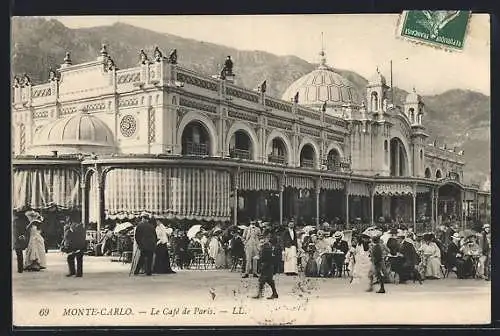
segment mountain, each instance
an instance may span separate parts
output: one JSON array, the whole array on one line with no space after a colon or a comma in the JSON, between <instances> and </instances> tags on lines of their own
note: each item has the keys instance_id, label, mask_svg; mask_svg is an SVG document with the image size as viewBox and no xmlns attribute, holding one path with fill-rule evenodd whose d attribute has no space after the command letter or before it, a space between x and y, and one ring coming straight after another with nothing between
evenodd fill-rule
<instances>
[{"instance_id":1,"label":"mountain","mask_svg":"<svg viewBox=\"0 0 500 336\"><path fill-rule=\"evenodd\" d=\"M295 56L278 56L262 51L243 51L228 47L156 32L121 23L105 26L82 29L69 29L57 20L32 17L18 17L12 19L11 57L13 74L28 73L35 84L47 80L49 68L57 68L62 62L66 51L70 51L74 64L94 60L99 53L102 43L106 43L111 56L119 68L133 67L138 64L140 49L144 49L150 56L156 45L166 54L173 48L177 49L180 63L184 66L209 75L218 73L226 56L231 55L235 63L236 83L248 88L255 88L266 78L268 85L268 94L279 98L289 85L297 79L315 69L317 66ZM468 163L466 167L466 181L480 183L490 175L490 97L468 90L454 89L438 95L423 97L427 112L424 122L431 136L452 146L462 147L465 151L465 157ZM367 80L353 71L334 69L351 81L363 97ZM403 102L408 92L394 87L395 104Z\"/></svg>"}]
</instances>

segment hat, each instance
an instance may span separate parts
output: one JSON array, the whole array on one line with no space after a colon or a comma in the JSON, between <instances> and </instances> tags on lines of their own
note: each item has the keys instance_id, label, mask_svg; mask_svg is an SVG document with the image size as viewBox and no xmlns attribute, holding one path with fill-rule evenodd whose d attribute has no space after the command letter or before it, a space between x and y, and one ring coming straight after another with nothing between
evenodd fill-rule
<instances>
[{"instance_id":1,"label":"hat","mask_svg":"<svg viewBox=\"0 0 500 336\"><path fill-rule=\"evenodd\" d=\"M461 239L460 235L458 235L460 234L456 232L450 237L453 239Z\"/></svg>"},{"instance_id":2,"label":"hat","mask_svg":"<svg viewBox=\"0 0 500 336\"><path fill-rule=\"evenodd\" d=\"M485 224L484 223L483 228L490 228L490 224Z\"/></svg>"},{"instance_id":3,"label":"hat","mask_svg":"<svg viewBox=\"0 0 500 336\"><path fill-rule=\"evenodd\" d=\"M343 233L339 231L336 231L333 236L335 238L341 238L343 237Z\"/></svg>"},{"instance_id":4,"label":"hat","mask_svg":"<svg viewBox=\"0 0 500 336\"><path fill-rule=\"evenodd\" d=\"M150 218L151 216L150 214L144 211L142 212L141 212L139 217L142 218Z\"/></svg>"},{"instance_id":5,"label":"hat","mask_svg":"<svg viewBox=\"0 0 500 336\"><path fill-rule=\"evenodd\" d=\"M400 237L405 237L405 232L403 230L399 229L397 231L397 236Z\"/></svg>"},{"instance_id":6,"label":"hat","mask_svg":"<svg viewBox=\"0 0 500 336\"><path fill-rule=\"evenodd\" d=\"M41 222L45 219L39 213L33 210L32 210L25 212L25 215L28 219L30 224L35 221L40 222Z\"/></svg>"},{"instance_id":7,"label":"hat","mask_svg":"<svg viewBox=\"0 0 500 336\"><path fill-rule=\"evenodd\" d=\"M322 230L318 230L317 233L318 236L322 236L326 233Z\"/></svg>"},{"instance_id":8,"label":"hat","mask_svg":"<svg viewBox=\"0 0 500 336\"><path fill-rule=\"evenodd\" d=\"M389 233L392 235L394 235L398 234L398 230L394 228L390 229Z\"/></svg>"}]
</instances>

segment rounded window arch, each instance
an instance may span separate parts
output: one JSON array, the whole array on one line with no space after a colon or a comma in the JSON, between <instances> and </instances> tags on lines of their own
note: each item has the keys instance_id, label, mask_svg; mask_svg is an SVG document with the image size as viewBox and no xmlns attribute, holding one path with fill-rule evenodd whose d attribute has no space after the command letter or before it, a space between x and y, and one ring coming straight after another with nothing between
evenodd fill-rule
<instances>
[{"instance_id":1,"label":"rounded window arch","mask_svg":"<svg viewBox=\"0 0 500 336\"><path fill-rule=\"evenodd\" d=\"M378 109L378 99L379 101L378 93L376 92L372 92L371 95L371 100L370 102L372 111L377 111Z\"/></svg>"},{"instance_id":2,"label":"rounded window arch","mask_svg":"<svg viewBox=\"0 0 500 336\"><path fill-rule=\"evenodd\" d=\"M423 161L423 151L421 148L420 153L420 160Z\"/></svg>"},{"instance_id":3,"label":"rounded window arch","mask_svg":"<svg viewBox=\"0 0 500 336\"><path fill-rule=\"evenodd\" d=\"M310 144L306 143L302 148L300 152L300 167L310 168L314 168L315 166L315 151L314 147Z\"/></svg>"},{"instance_id":4,"label":"rounded window arch","mask_svg":"<svg viewBox=\"0 0 500 336\"><path fill-rule=\"evenodd\" d=\"M410 123L414 123L415 119L415 112L414 108L409 108L409 112L408 115L410 122Z\"/></svg>"},{"instance_id":5,"label":"rounded window arch","mask_svg":"<svg viewBox=\"0 0 500 336\"><path fill-rule=\"evenodd\" d=\"M436 179L440 179L442 178L442 174L441 170L437 169L439 170L437 170L435 175Z\"/></svg>"},{"instance_id":6,"label":"rounded window arch","mask_svg":"<svg viewBox=\"0 0 500 336\"><path fill-rule=\"evenodd\" d=\"M388 142L386 139L384 142L384 161L386 165L388 163L389 155L389 149Z\"/></svg>"},{"instance_id":7,"label":"rounded window arch","mask_svg":"<svg viewBox=\"0 0 500 336\"><path fill-rule=\"evenodd\" d=\"M185 127L182 133L182 155L209 156L210 154L210 138L209 131L203 123L199 121L190 121Z\"/></svg>"},{"instance_id":8,"label":"rounded window arch","mask_svg":"<svg viewBox=\"0 0 500 336\"><path fill-rule=\"evenodd\" d=\"M269 148L268 159L268 161L272 163L283 164L287 164L288 162L288 155L289 155L285 141L279 136L277 136L272 139L271 144Z\"/></svg>"},{"instance_id":9,"label":"rounded window arch","mask_svg":"<svg viewBox=\"0 0 500 336\"><path fill-rule=\"evenodd\" d=\"M431 178L432 174L430 169L428 166L425 170L425 178Z\"/></svg>"},{"instance_id":10,"label":"rounded window arch","mask_svg":"<svg viewBox=\"0 0 500 336\"><path fill-rule=\"evenodd\" d=\"M405 147L401 139L397 137L395 137L390 140L390 176L408 176L409 172L409 164L408 155Z\"/></svg>"},{"instance_id":11,"label":"rounded window arch","mask_svg":"<svg viewBox=\"0 0 500 336\"><path fill-rule=\"evenodd\" d=\"M253 154L254 149L254 145L250 136L247 131L240 129L233 133L229 142L229 153L230 157L234 158L245 159L250 160L248 159L253 159L254 153Z\"/></svg>"}]
</instances>

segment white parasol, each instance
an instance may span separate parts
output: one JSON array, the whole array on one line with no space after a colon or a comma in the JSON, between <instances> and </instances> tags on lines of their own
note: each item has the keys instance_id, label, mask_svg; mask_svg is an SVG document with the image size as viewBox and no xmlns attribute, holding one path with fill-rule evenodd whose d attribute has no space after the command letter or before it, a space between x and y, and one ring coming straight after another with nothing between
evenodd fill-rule
<instances>
[{"instance_id":1,"label":"white parasol","mask_svg":"<svg viewBox=\"0 0 500 336\"><path fill-rule=\"evenodd\" d=\"M244 230L248 227L244 225L240 225L236 227L240 228L238 229Z\"/></svg>"},{"instance_id":2,"label":"white parasol","mask_svg":"<svg viewBox=\"0 0 500 336\"><path fill-rule=\"evenodd\" d=\"M133 226L134 225L129 222L123 222L125 223L117 224L114 230L114 233L119 233L125 230L132 228Z\"/></svg>"},{"instance_id":3,"label":"white parasol","mask_svg":"<svg viewBox=\"0 0 500 336\"><path fill-rule=\"evenodd\" d=\"M316 229L316 227L311 225L307 225L309 226L305 226L302 230L307 233L309 233L311 231Z\"/></svg>"},{"instance_id":4,"label":"white parasol","mask_svg":"<svg viewBox=\"0 0 500 336\"><path fill-rule=\"evenodd\" d=\"M382 231L381 231L375 227L370 227L366 229L362 234L367 235L365 236L373 237L382 235Z\"/></svg>"},{"instance_id":5,"label":"white parasol","mask_svg":"<svg viewBox=\"0 0 500 336\"><path fill-rule=\"evenodd\" d=\"M381 241L385 244L387 244L388 239L391 238L392 235L391 234L388 230L387 232L384 232L380 238Z\"/></svg>"},{"instance_id":6,"label":"white parasol","mask_svg":"<svg viewBox=\"0 0 500 336\"><path fill-rule=\"evenodd\" d=\"M200 231L201 231L201 225L193 225L188 231L186 235L190 239L194 238L196 234Z\"/></svg>"}]
</instances>

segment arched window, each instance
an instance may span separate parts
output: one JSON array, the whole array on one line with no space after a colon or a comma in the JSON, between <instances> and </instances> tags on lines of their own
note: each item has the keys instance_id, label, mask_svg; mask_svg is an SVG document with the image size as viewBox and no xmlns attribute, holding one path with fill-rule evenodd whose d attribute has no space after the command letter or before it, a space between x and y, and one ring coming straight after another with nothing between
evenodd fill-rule
<instances>
[{"instance_id":1,"label":"arched window","mask_svg":"<svg viewBox=\"0 0 500 336\"><path fill-rule=\"evenodd\" d=\"M422 163L423 160L423 151L421 148L420 153L420 159Z\"/></svg>"},{"instance_id":2,"label":"arched window","mask_svg":"<svg viewBox=\"0 0 500 336\"><path fill-rule=\"evenodd\" d=\"M438 179L442 178L442 174L440 170L437 170L436 173L436 179Z\"/></svg>"},{"instance_id":3,"label":"arched window","mask_svg":"<svg viewBox=\"0 0 500 336\"><path fill-rule=\"evenodd\" d=\"M415 121L415 113L414 108L410 108L409 111L409 112L408 116L411 123L414 123Z\"/></svg>"},{"instance_id":4,"label":"arched window","mask_svg":"<svg viewBox=\"0 0 500 336\"><path fill-rule=\"evenodd\" d=\"M378 109L378 96L377 92L372 92L371 95L371 110L373 111L377 111Z\"/></svg>"},{"instance_id":5,"label":"arched window","mask_svg":"<svg viewBox=\"0 0 500 336\"><path fill-rule=\"evenodd\" d=\"M430 168L426 168L425 171L425 178L431 178L431 172Z\"/></svg>"},{"instance_id":6,"label":"arched window","mask_svg":"<svg viewBox=\"0 0 500 336\"><path fill-rule=\"evenodd\" d=\"M389 163L388 162L389 155L388 142L386 139L384 142L384 156L385 164Z\"/></svg>"}]
</instances>

